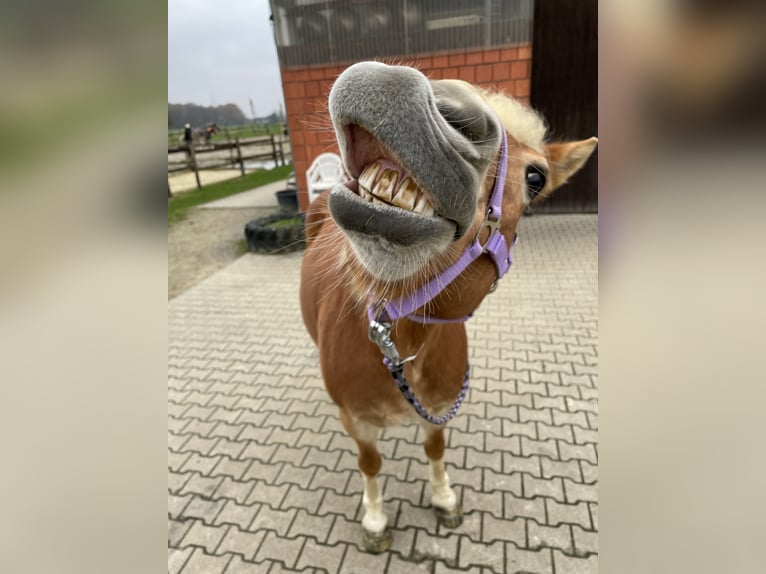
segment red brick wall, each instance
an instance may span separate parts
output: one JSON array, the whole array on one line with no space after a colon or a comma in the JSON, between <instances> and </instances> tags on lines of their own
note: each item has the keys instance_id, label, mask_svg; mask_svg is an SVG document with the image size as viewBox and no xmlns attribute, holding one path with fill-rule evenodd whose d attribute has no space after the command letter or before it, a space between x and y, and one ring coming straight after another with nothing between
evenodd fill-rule
<instances>
[{"instance_id":1,"label":"red brick wall","mask_svg":"<svg viewBox=\"0 0 766 574\"><path fill-rule=\"evenodd\" d=\"M350 64L339 66L311 67L282 71L282 79L301 209L306 210L308 203L305 174L314 157L325 151L338 152L331 123L327 113L327 98L334 79ZM500 89L528 104L530 92L531 64L531 44L512 47L454 53L445 53L419 56L407 62L420 70L433 79L460 79L489 88Z\"/></svg>"}]
</instances>

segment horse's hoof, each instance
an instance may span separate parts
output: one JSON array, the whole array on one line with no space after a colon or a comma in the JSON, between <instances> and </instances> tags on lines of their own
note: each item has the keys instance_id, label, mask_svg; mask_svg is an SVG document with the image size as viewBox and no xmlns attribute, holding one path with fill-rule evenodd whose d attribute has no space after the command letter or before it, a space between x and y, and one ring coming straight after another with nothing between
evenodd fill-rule
<instances>
[{"instance_id":1,"label":"horse's hoof","mask_svg":"<svg viewBox=\"0 0 766 574\"><path fill-rule=\"evenodd\" d=\"M392 543L392 535L389 529L387 528L380 532L373 532L363 529L363 535L362 542L366 551L377 554L381 553L389 549Z\"/></svg>"},{"instance_id":2,"label":"horse's hoof","mask_svg":"<svg viewBox=\"0 0 766 574\"><path fill-rule=\"evenodd\" d=\"M451 530L458 527L463 523L463 512L461 506L456 506L454 509L450 510L434 506L434 510L440 525Z\"/></svg>"}]
</instances>

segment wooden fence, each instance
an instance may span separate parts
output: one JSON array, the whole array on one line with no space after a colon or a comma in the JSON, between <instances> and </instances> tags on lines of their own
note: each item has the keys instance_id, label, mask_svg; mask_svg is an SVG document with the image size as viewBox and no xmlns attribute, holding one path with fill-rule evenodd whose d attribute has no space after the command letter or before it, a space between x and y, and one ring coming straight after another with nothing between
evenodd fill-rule
<instances>
[{"instance_id":1,"label":"wooden fence","mask_svg":"<svg viewBox=\"0 0 766 574\"><path fill-rule=\"evenodd\" d=\"M226 167L230 168L239 167L241 174L245 175L246 168L245 163L249 161L273 161L275 166L281 166L286 164L285 155L285 147L289 147L289 140L281 134L272 134L268 136L241 139L237 138L232 141L206 144L196 144L173 146L168 146L168 174L186 171L192 171L195 176L197 187L202 187L199 175L199 171ZM181 154L181 159L173 159Z\"/></svg>"}]
</instances>

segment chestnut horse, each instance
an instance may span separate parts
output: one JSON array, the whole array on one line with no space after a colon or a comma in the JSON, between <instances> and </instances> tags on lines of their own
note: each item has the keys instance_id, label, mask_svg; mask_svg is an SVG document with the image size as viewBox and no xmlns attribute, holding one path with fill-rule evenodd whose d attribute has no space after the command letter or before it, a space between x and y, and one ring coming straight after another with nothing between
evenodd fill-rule
<instances>
[{"instance_id":1,"label":"chestnut horse","mask_svg":"<svg viewBox=\"0 0 766 574\"><path fill-rule=\"evenodd\" d=\"M363 543L370 552L381 552L392 543L377 478L382 460L375 446L380 428L419 420L425 432L425 454L429 461L431 501L441 525L458 527L463 515L444 467L444 426L461 404L468 387L468 350L464 323L510 266L517 223L527 205L548 195L581 167L596 147L596 138L576 142L545 143L545 123L536 113L501 93L491 93L458 80L431 81L414 68L365 61L347 68L336 80L329 96L329 109L346 170L353 179L335 187L312 203L307 215L307 246L302 265L300 298L305 327L319 348L321 369L327 391L339 410L341 423L358 446L358 462L364 481Z\"/></svg>"}]
</instances>

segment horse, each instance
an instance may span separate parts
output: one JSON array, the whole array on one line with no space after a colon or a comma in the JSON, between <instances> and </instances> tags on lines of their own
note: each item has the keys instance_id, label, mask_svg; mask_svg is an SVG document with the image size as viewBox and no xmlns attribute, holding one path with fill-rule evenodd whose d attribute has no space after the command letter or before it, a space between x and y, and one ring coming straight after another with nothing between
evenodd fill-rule
<instances>
[{"instance_id":1,"label":"horse","mask_svg":"<svg viewBox=\"0 0 766 574\"><path fill-rule=\"evenodd\" d=\"M321 372L327 392L339 410L340 422L358 447L358 465L364 481L362 539L366 551L377 553L389 549L392 539L377 478L383 461L375 445L381 428L418 421L425 431L424 450L429 463L431 504L441 525L458 528L463 515L444 465L444 429L466 396L469 380L467 335L464 324L495 284L509 270L518 221L527 205L544 199L582 167L597 145L597 138L555 143L545 142L546 127L542 117L513 98L457 80L430 80L415 68L362 61L340 73L329 93L329 111L344 165L351 178L312 202L306 216L307 245L301 268L300 301L304 325L318 347Z\"/></svg>"},{"instance_id":2,"label":"horse","mask_svg":"<svg viewBox=\"0 0 766 574\"><path fill-rule=\"evenodd\" d=\"M206 145L210 143L212 135L220 132L220 129L217 123L210 123L204 128L193 128L191 133L192 137L191 143L196 143L200 145ZM182 143L186 143L185 134L182 133L179 137L179 141Z\"/></svg>"}]
</instances>

